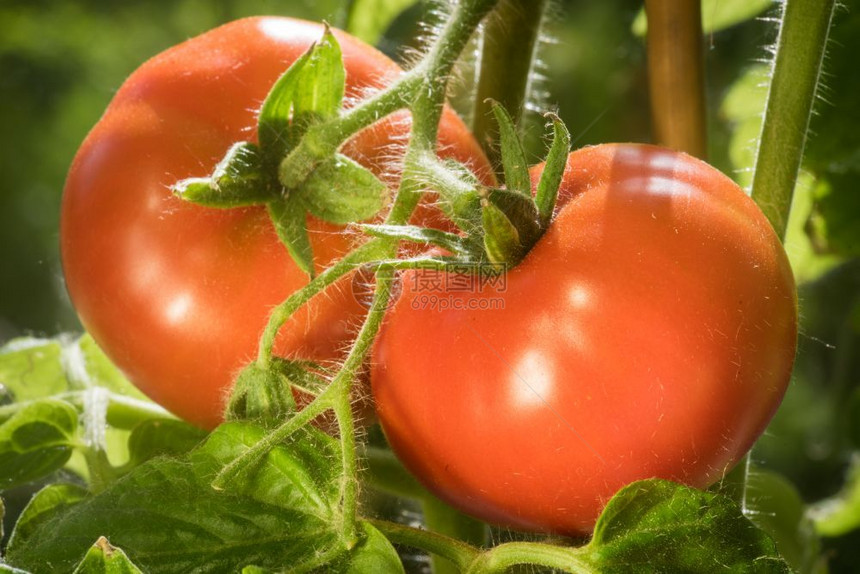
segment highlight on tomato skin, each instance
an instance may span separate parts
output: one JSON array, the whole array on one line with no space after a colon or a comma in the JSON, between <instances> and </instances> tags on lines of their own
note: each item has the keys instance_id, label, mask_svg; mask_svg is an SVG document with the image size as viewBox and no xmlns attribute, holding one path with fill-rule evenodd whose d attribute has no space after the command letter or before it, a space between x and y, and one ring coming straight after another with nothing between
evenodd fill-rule
<instances>
[{"instance_id":1,"label":"highlight on tomato skin","mask_svg":"<svg viewBox=\"0 0 860 574\"><path fill-rule=\"evenodd\" d=\"M84 326L117 366L150 397L184 419L207 429L218 425L234 374L256 355L257 342L272 308L307 283L307 276L295 265L278 239L264 208L218 210L187 204L172 195L169 187L181 179L208 175L233 142L255 139L256 113L273 83L311 44L322 38L323 25L288 18L254 17L229 23L174 47L147 61L127 79L79 150L67 178L62 205L60 237L62 261L68 291ZM366 309L353 298L348 277L294 316L281 332L275 354L324 362L340 359ZM346 97L350 101L388 84L402 71L381 52L336 29L347 73ZM360 133L347 143L344 152L385 178L408 136L409 112L402 112ZM447 109L440 125L439 153L490 174L488 162L461 120ZM319 271L352 247L352 239L336 227L309 217L308 225Z\"/></svg>"},{"instance_id":2,"label":"highlight on tomato skin","mask_svg":"<svg viewBox=\"0 0 860 574\"><path fill-rule=\"evenodd\" d=\"M606 144L577 150L569 156L553 224L522 262L507 273L504 289L440 289L411 271L402 274L402 293L390 311L374 347L371 380L378 417L394 452L427 488L452 505L485 521L518 529L573 535L589 534L606 501L625 484L654 476L706 488L743 458L775 412L789 383L797 338L797 300L793 277L782 244L759 209L733 181L705 163L679 152L639 144ZM542 165L531 169L532 182L538 180ZM434 299L448 302L443 306L428 304Z\"/></svg>"}]
</instances>

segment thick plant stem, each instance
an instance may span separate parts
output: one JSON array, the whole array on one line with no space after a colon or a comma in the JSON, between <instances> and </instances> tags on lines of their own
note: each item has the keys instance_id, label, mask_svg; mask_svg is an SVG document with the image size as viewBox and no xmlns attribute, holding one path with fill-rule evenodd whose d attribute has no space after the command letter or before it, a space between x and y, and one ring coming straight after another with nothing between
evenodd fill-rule
<instances>
[{"instance_id":1,"label":"thick plant stem","mask_svg":"<svg viewBox=\"0 0 860 574\"><path fill-rule=\"evenodd\" d=\"M786 0L777 43L777 48L754 172L752 188L752 197L763 211L779 236L784 238L794 189L802 158L810 117L822 67L830 25L836 4L835 0Z\"/></svg>"},{"instance_id":2,"label":"thick plant stem","mask_svg":"<svg viewBox=\"0 0 860 574\"><path fill-rule=\"evenodd\" d=\"M497 144L498 128L493 116L488 98L499 102L519 125L534 78L533 70L537 55L541 26L548 4L548 0L502 0L486 22L480 52L479 69L473 121L473 133L493 163L501 165Z\"/></svg>"},{"instance_id":3,"label":"thick plant stem","mask_svg":"<svg viewBox=\"0 0 860 574\"><path fill-rule=\"evenodd\" d=\"M656 143L705 159L707 151L706 112L705 102L703 45L701 21L701 5L699 0L646 0L645 5L648 22L647 44L649 87L652 121Z\"/></svg>"},{"instance_id":4,"label":"thick plant stem","mask_svg":"<svg viewBox=\"0 0 860 574\"><path fill-rule=\"evenodd\" d=\"M522 542L513 542L497 546L479 556L464 572L468 574L488 574L503 573L515 565L528 564L544 566L560 571L575 574L592 574L597 570L580 557L584 551L580 549L568 548L536 543Z\"/></svg>"}]
</instances>

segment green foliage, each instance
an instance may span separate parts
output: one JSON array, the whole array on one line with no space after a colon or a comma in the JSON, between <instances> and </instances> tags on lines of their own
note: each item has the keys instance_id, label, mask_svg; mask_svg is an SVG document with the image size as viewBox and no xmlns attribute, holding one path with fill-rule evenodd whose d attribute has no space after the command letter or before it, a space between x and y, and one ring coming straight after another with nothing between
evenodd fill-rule
<instances>
[{"instance_id":1,"label":"green foliage","mask_svg":"<svg viewBox=\"0 0 860 574\"><path fill-rule=\"evenodd\" d=\"M84 558L74 571L74 574L142 574L141 570L134 565L120 548L112 547L105 537L100 537L96 543L89 550Z\"/></svg>"},{"instance_id":2,"label":"green foliage","mask_svg":"<svg viewBox=\"0 0 860 574\"><path fill-rule=\"evenodd\" d=\"M712 572L723 569L739 572L790 572L787 564L779 557L773 540L753 525L730 499L717 495L683 487L667 481L652 480L632 484L622 490L610 501L596 525L593 537L586 547L588 559L599 571L640 573L644 568L669 572Z\"/></svg>"},{"instance_id":3,"label":"green foliage","mask_svg":"<svg viewBox=\"0 0 860 574\"><path fill-rule=\"evenodd\" d=\"M53 488L39 494L24 512L12 536L6 556L12 564L36 570L40 564L50 563L55 572L72 572L94 539L104 535L124 550L135 563L150 572L218 572L233 571L247 564L271 567L317 563L323 556L331 558L343 552L336 534L337 514L339 443L317 431L307 430L265 455L250 481L227 491L214 491L209 484L218 470L264 436L262 428L232 422L219 428L204 444L182 459L153 459L128 474L97 495L81 499L79 491L55 492Z\"/></svg>"}]
</instances>

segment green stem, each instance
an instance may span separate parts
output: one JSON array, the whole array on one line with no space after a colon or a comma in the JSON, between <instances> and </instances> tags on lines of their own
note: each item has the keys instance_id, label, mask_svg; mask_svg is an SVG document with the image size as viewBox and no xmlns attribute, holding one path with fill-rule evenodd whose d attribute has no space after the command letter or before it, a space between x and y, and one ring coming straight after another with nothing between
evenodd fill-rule
<instances>
[{"instance_id":1,"label":"green stem","mask_svg":"<svg viewBox=\"0 0 860 574\"><path fill-rule=\"evenodd\" d=\"M595 569L579 556L584 552L580 549L569 548L538 543L524 542L512 542L497 546L483 553L463 571L467 574L484 574L503 573L515 565L528 564L544 566L565 572L576 574L594 574Z\"/></svg>"},{"instance_id":2,"label":"green stem","mask_svg":"<svg viewBox=\"0 0 860 574\"><path fill-rule=\"evenodd\" d=\"M812 108L822 67L830 25L836 4L836 0L787 0L777 41L777 49L753 177L752 196L765 214L779 236L784 237L794 189L801 162Z\"/></svg>"},{"instance_id":3,"label":"green stem","mask_svg":"<svg viewBox=\"0 0 860 574\"><path fill-rule=\"evenodd\" d=\"M421 166L428 154L435 154L437 135L447 89L447 82L457 58L481 21L500 0L472 0L458 3L442 31L441 36L432 46L425 58L415 70L423 70L422 81L411 105L412 117L412 131L399 190L386 220L386 224L402 224L407 222L416 206L423 188L423 170Z\"/></svg>"},{"instance_id":4,"label":"green stem","mask_svg":"<svg viewBox=\"0 0 860 574\"><path fill-rule=\"evenodd\" d=\"M473 115L473 133L492 163L500 165L500 158L496 143L498 139L498 128L492 114L489 99L499 102L520 126L524 108L534 78L533 69L539 44L540 29L549 0L503 0L486 22L480 53L479 75Z\"/></svg>"},{"instance_id":5,"label":"green stem","mask_svg":"<svg viewBox=\"0 0 860 574\"><path fill-rule=\"evenodd\" d=\"M457 566L460 571L464 571L479 555L479 550L467 544L455 539L425 530L386 521L370 519L369 522L390 540L395 543L423 550L445 558Z\"/></svg>"},{"instance_id":6,"label":"green stem","mask_svg":"<svg viewBox=\"0 0 860 574\"><path fill-rule=\"evenodd\" d=\"M376 290L370 310L346 360L329 387L335 389L334 409L338 422L341 439L344 475L341 492L344 519L343 536L346 541L356 541L357 491L357 472L354 422L350 405L351 387L357 373L361 369L381 325L390 298L393 279L393 272L387 271L376 274Z\"/></svg>"},{"instance_id":7,"label":"green stem","mask_svg":"<svg viewBox=\"0 0 860 574\"><path fill-rule=\"evenodd\" d=\"M707 149L704 65L701 19L701 4L699 0L645 0L648 23L647 45L649 86L652 117L655 139L658 144L682 151L703 159L706 157Z\"/></svg>"},{"instance_id":8,"label":"green stem","mask_svg":"<svg viewBox=\"0 0 860 574\"><path fill-rule=\"evenodd\" d=\"M315 418L329 408L333 406L336 399L335 395L340 390L333 384L327 387L309 404L264 437L241 455L222 468L211 483L212 487L217 490L224 490L234 481L241 481L252 472L258 462L273 448L284 441L292 434L309 423Z\"/></svg>"},{"instance_id":9,"label":"green stem","mask_svg":"<svg viewBox=\"0 0 860 574\"><path fill-rule=\"evenodd\" d=\"M382 246L380 240L371 240L352 251L336 263L315 277L304 287L294 293L287 299L273 310L260 341L257 360L262 368L271 360L274 344L279 331L287 320L302 306L315 296L361 264L375 259Z\"/></svg>"},{"instance_id":10,"label":"green stem","mask_svg":"<svg viewBox=\"0 0 860 574\"><path fill-rule=\"evenodd\" d=\"M320 160L330 157L349 137L395 111L407 107L417 89L423 82L420 66L402 75L389 87L365 100L337 118L311 126L296 146L280 163L278 173L279 181L288 189L295 188L305 180Z\"/></svg>"}]
</instances>

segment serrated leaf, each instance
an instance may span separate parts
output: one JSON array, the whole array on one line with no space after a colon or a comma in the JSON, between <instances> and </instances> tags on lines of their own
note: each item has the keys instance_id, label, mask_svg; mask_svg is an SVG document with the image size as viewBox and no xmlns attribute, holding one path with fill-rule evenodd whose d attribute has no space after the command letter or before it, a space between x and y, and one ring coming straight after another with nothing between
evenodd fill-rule
<instances>
[{"instance_id":1,"label":"serrated leaf","mask_svg":"<svg viewBox=\"0 0 860 574\"><path fill-rule=\"evenodd\" d=\"M111 545L105 537L100 537L87 553L84 558L75 570L73 574L142 574L141 570L137 568L121 549Z\"/></svg>"},{"instance_id":2,"label":"serrated leaf","mask_svg":"<svg viewBox=\"0 0 860 574\"><path fill-rule=\"evenodd\" d=\"M325 221L338 224L345 224L369 219L378 213L385 205L387 194L387 187L367 169L348 157L337 153L333 158L321 162L298 189L293 192L311 214Z\"/></svg>"},{"instance_id":3,"label":"serrated leaf","mask_svg":"<svg viewBox=\"0 0 860 574\"><path fill-rule=\"evenodd\" d=\"M565 125L556 114L548 114L553 124L553 138L536 191L535 204L538 210L541 227L546 229L551 221L556 203L559 188L566 168L571 142L570 134Z\"/></svg>"},{"instance_id":4,"label":"serrated leaf","mask_svg":"<svg viewBox=\"0 0 860 574\"><path fill-rule=\"evenodd\" d=\"M310 51L308 62L302 69L300 81L296 89L293 110L293 123L299 134L303 132L306 126L320 119L326 119L337 115L340 109L345 89L345 73L340 46L327 26L323 38Z\"/></svg>"},{"instance_id":5,"label":"serrated leaf","mask_svg":"<svg viewBox=\"0 0 860 574\"><path fill-rule=\"evenodd\" d=\"M770 573L790 573L788 566L779 556L773 540L744 517L740 509L727 497L686 487L667 481L654 479L634 483L624 488L611 499L597 522L592 540L583 550L584 558L598 571L609 571L619 574L636 574L646 567L652 571L698 573L706 574L719 571Z\"/></svg>"},{"instance_id":6,"label":"serrated leaf","mask_svg":"<svg viewBox=\"0 0 860 574\"><path fill-rule=\"evenodd\" d=\"M363 224L358 227L363 231L373 236L412 242L427 245L435 245L455 254L464 254L467 250L464 240L461 236L451 233L436 229L410 225Z\"/></svg>"},{"instance_id":7,"label":"serrated leaf","mask_svg":"<svg viewBox=\"0 0 860 574\"><path fill-rule=\"evenodd\" d=\"M523 148L515 126L511 117L501 104L493 102L492 109L499 126L501 155L504 172L506 188L531 197L531 183L529 175L528 166Z\"/></svg>"},{"instance_id":8,"label":"serrated leaf","mask_svg":"<svg viewBox=\"0 0 860 574\"><path fill-rule=\"evenodd\" d=\"M355 36L372 45L377 44L381 36L400 13L417 3L417 0L355 0L350 3L345 30Z\"/></svg>"},{"instance_id":9,"label":"serrated leaf","mask_svg":"<svg viewBox=\"0 0 860 574\"><path fill-rule=\"evenodd\" d=\"M291 197L268 203L268 211L279 238L286 247L292 258L302 271L313 277L315 273L313 261L313 252L307 229L305 205Z\"/></svg>"},{"instance_id":10,"label":"serrated leaf","mask_svg":"<svg viewBox=\"0 0 860 574\"><path fill-rule=\"evenodd\" d=\"M310 57L312 46L288 68L275 83L263 103L258 120L258 139L263 153L273 158L279 158L284 155L291 145L290 125L291 115L298 85L303 79L302 72Z\"/></svg>"},{"instance_id":11,"label":"serrated leaf","mask_svg":"<svg viewBox=\"0 0 860 574\"><path fill-rule=\"evenodd\" d=\"M280 197L280 186L268 174L264 167L260 150L254 143L240 142L233 145L214 169L211 177L185 179L172 186L172 191L186 201L211 208L232 208L262 204Z\"/></svg>"},{"instance_id":12,"label":"serrated leaf","mask_svg":"<svg viewBox=\"0 0 860 574\"><path fill-rule=\"evenodd\" d=\"M53 573L71 572L94 538L105 535L143 570L155 573L189 572L214 573L238 571L246 565L278 569L286 565L297 569L306 563L319 563L320 556L332 555L332 560L347 550L339 544L336 515L339 499L340 457L339 442L314 429L306 427L266 454L245 483L230 485L230 490L218 492L209 486L216 472L264 437L264 429L248 424L230 422L217 428L203 445L182 459L155 458L77 504L52 512L48 509L34 517L29 506L22 516L25 527L16 527L8 548L8 560L17 567L32 568L50 562Z\"/></svg>"},{"instance_id":13,"label":"serrated leaf","mask_svg":"<svg viewBox=\"0 0 860 574\"><path fill-rule=\"evenodd\" d=\"M483 200L482 205L482 211L484 235L483 236L485 252L490 263L497 264L509 264L513 265L520 260L525 251L516 228L503 211L487 200Z\"/></svg>"},{"instance_id":14,"label":"serrated leaf","mask_svg":"<svg viewBox=\"0 0 860 574\"><path fill-rule=\"evenodd\" d=\"M7 406L7 415L0 409L0 490L5 489L41 478L61 468L68 460L76 443L76 436L78 425L78 414L73 406L63 401L52 399L43 399L12 408Z\"/></svg>"},{"instance_id":15,"label":"serrated leaf","mask_svg":"<svg viewBox=\"0 0 860 574\"><path fill-rule=\"evenodd\" d=\"M774 5L774 0L702 0L701 8L703 33L707 34L719 31L753 18ZM643 7L638 13L631 26L633 33L641 38L647 34L647 18Z\"/></svg>"}]
</instances>

